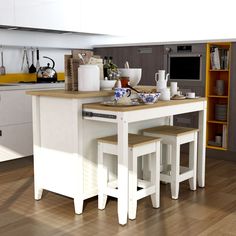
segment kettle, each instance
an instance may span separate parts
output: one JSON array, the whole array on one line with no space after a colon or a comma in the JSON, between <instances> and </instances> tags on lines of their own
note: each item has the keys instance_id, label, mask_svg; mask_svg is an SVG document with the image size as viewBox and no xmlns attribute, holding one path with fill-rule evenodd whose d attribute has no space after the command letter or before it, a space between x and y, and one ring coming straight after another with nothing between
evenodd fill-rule
<instances>
[{"instance_id":1,"label":"kettle","mask_svg":"<svg viewBox=\"0 0 236 236\"><path fill-rule=\"evenodd\" d=\"M160 92L160 90L167 88L167 83L169 75L169 74L168 72L165 77L165 71L165 70L158 70L157 74L156 72L155 75L155 79L157 88L157 92Z\"/></svg>"},{"instance_id":2,"label":"kettle","mask_svg":"<svg viewBox=\"0 0 236 236\"><path fill-rule=\"evenodd\" d=\"M52 67L50 67L50 63L47 63L47 66L44 67L40 67L37 72L37 81L38 83L45 82L43 83L52 82L56 82L57 80L57 74L55 70L54 69L55 64L54 60L48 57L44 56L43 58L46 58L52 61Z\"/></svg>"}]
</instances>

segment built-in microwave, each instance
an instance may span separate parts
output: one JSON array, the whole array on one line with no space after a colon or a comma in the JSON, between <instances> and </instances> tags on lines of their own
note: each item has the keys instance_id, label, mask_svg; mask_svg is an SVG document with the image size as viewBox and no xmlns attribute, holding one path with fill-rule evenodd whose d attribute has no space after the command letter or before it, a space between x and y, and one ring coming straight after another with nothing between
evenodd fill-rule
<instances>
[{"instance_id":1,"label":"built-in microwave","mask_svg":"<svg viewBox=\"0 0 236 236\"><path fill-rule=\"evenodd\" d=\"M170 80L181 81L201 81L202 79L202 58L201 54L185 53L181 54L177 53L179 54L169 54L168 57L168 71L170 74Z\"/></svg>"}]
</instances>

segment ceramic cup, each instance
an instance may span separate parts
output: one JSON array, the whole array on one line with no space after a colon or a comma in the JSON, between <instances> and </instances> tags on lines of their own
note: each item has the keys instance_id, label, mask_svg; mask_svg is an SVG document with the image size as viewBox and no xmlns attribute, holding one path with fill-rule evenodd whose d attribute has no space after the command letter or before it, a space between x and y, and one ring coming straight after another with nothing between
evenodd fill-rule
<instances>
[{"instance_id":1,"label":"ceramic cup","mask_svg":"<svg viewBox=\"0 0 236 236\"><path fill-rule=\"evenodd\" d=\"M115 88L115 92L114 97L116 101L117 101L124 97L129 97L131 94L131 90L128 88Z\"/></svg>"},{"instance_id":2,"label":"ceramic cup","mask_svg":"<svg viewBox=\"0 0 236 236\"><path fill-rule=\"evenodd\" d=\"M187 98L195 98L195 92L188 92L186 95Z\"/></svg>"},{"instance_id":3,"label":"ceramic cup","mask_svg":"<svg viewBox=\"0 0 236 236\"><path fill-rule=\"evenodd\" d=\"M178 82L171 82L170 85L170 90L171 96L172 96L177 94L177 88L178 90L177 83Z\"/></svg>"}]
</instances>

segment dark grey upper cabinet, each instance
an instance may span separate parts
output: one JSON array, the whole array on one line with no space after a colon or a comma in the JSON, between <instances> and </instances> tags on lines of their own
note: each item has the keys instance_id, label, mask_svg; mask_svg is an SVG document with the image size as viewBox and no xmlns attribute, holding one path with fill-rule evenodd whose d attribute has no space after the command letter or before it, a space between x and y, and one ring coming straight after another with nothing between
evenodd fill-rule
<instances>
[{"instance_id":1,"label":"dark grey upper cabinet","mask_svg":"<svg viewBox=\"0 0 236 236\"><path fill-rule=\"evenodd\" d=\"M106 56L112 56L114 62L119 68L123 68L126 61L128 61L131 68L142 68L142 76L141 80L139 84L148 85L155 85L154 75L158 70L163 69L163 46L127 46L125 47L117 47L95 48L94 50L95 54L99 55L103 57Z\"/></svg>"}]
</instances>

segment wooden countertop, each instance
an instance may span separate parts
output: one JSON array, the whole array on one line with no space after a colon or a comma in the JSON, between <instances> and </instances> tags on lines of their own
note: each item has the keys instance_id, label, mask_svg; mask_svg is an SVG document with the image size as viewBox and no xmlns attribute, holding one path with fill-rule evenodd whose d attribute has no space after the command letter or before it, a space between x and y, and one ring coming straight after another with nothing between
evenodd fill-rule
<instances>
[{"instance_id":1,"label":"wooden countertop","mask_svg":"<svg viewBox=\"0 0 236 236\"><path fill-rule=\"evenodd\" d=\"M32 91L28 91L25 93L29 95L40 96L54 97L61 98L74 98L79 99L97 97L106 97L113 96L114 92L115 91L96 91L86 92L70 91L66 91L61 89L59 90L42 90Z\"/></svg>"},{"instance_id":2,"label":"wooden countertop","mask_svg":"<svg viewBox=\"0 0 236 236\"><path fill-rule=\"evenodd\" d=\"M59 90L42 90L28 91L25 93L29 95L40 96L54 97L61 98L75 98L79 99L97 97L107 97L115 95L113 90L104 91L106 90L96 91L87 92L75 91L66 91L61 89ZM134 87L141 90L150 90L156 88L155 86L148 86L141 85Z\"/></svg>"},{"instance_id":3,"label":"wooden countertop","mask_svg":"<svg viewBox=\"0 0 236 236\"><path fill-rule=\"evenodd\" d=\"M159 101L153 104L144 105L146 104L144 104L132 106L123 106L125 107L119 106L110 106L104 105L100 103L95 103L83 104L83 109L89 109L102 110L120 112L132 111L136 110L147 109L159 107L169 106L182 104L193 103L200 101L206 101L206 98L204 97L200 98L192 99L176 100L164 101Z\"/></svg>"}]
</instances>

